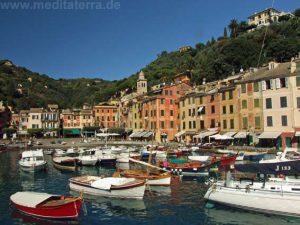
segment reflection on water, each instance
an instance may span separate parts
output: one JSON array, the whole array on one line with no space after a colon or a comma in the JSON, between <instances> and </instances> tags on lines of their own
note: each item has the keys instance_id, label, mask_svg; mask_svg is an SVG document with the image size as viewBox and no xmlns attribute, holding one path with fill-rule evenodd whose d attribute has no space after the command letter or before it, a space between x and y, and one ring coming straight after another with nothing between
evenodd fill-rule
<instances>
[{"instance_id":1,"label":"reflection on water","mask_svg":"<svg viewBox=\"0 0 300 225\"><path fill-rule=\"evenodd\" d=\"M241 225L246 224L257 225L261 225L274 224L274 222L276 222L275 224L285 225L289 225L292 223L300 223L300 219L294 218L283 217L274 215L267 215L259 213L245 211L228 207L224 207L216 206L215 208L209 209L205 209L205 212L207 216L207 223L210 224L224 224Z\"/></svg>"},{"instance_id":2,"label":"reflection on water","mask_svg":"<svg viewBox=\"0 0 300 225\"><path fill-rule=\"evenodd\" d=\"M22 224L39 225L69 224L92 225L104 224L107 225L114 224L137 225L153 224L158 225L213 225L218 224L247 225L252 224L256 225L269 224L275 225L300 224L299 220L283 217L270 216L238 210L216 205L216 208L208 209L205 208L206 201L203 198L208 187L205 183L207 177L199 177L193 178L189 177L181 179L177 177L173 179L171 187L151 187L146 192L143 200L138 200L122 199L98 197L85 195L83 205L80 216L77 221L61 221L45 220L25 215L14 210L9 209L9 199L10 195L18 191L33 191L44 192L61 195L67 195L74 194L69 190L68 183L69 178L82 175L111 176L115 170L115 167L111 168L103 167L81 167L75 172L64 173L54 168L51 161L51 157L45 156L48 163L48 171L34 174L20 172L17 165L18 157L18 151L0 153L0 225ZM130 166L125 164L119 164L118 166Z\"/></svg>"},{"instance_id":3,"label":"reflection on water","mask_svg":"<svg viewBox=\"0 0 300 225\"><path fill-rule=\"evenodd\" d=\"M14 209L13 211L12 209L11 218L15 219L14 220L14 224L30 224L47 225L78 225L80 224L78 220L58 220L39 218L28 215L25 214L19 211Z\"/></svg>"}]
</instances>

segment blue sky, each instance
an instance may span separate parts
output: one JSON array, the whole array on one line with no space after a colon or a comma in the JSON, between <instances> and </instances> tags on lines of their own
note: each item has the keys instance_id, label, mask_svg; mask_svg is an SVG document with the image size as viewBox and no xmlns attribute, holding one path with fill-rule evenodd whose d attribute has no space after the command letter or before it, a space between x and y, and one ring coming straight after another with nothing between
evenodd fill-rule
<instances>
[{"instance_id":1,"label":"blue sky","mask_svg":"<svg viewBox=\"0 0 300 225\"><path fill-rule=\"evenodd\" d=\"M162 50L172 51L177 50L180 46L189 45L193 46L199 42L205 42L213 37L222 36L224 27L234 18L240 21L246 20L248 16L272 5L272 0L214 0L210 1L198 0L111 0L120 4L120 9L103 10L92 9L86 10L0 10L0 25L1 29L0 42L0 59L11 59L17 65L24 66L33 71L46 74L54 78L94 77L112 80L126 77L136 72L154 60ZM292 11L300 7L299 0L274 0L274 8L285 11ZM108 0L92 0L104 3ZM0 0L4 2L13 0ZM73 2L78 0L68 0Z\"/></svg>"}]
</instances>

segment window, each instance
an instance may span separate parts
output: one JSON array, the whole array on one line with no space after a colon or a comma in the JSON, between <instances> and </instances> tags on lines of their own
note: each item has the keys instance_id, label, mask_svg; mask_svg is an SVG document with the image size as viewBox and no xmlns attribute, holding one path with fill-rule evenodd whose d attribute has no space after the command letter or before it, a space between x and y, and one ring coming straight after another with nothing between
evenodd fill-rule
<instances>
[{"instance_id":1,"label":"window","mask_svg":"<svg viewBox=\"0 0 300 225\"><path fill-rule=\"evenodd\" d=\"M182 107L185 107L185 100L183 100L182 103Z\"/></svg>"},{"instance_id":2,"label":"window","mask_svg":"<svg viewBox=\"0 0 300 225\"><path fill-rule=\"evenodd\" d=\"M276 87L277 89L281 88L285 88L288 87L288 78L278 78L274 81L276 82Z\"/></svg>"},{"instance_id":3,"label":"window","mask_svg":"<svg viewBox=\"0 0 300 225\"><path fill-rule=\"evenodd\" d=\"M273 80L266 80L265 83L265 90L268 90L273 89Z\"/></svg>"},{"instance_id":4,"label":"window","mask_svg":"<svg viewBox=\"0 0 300 225\"><path fill-rule=\"evenodd\" d=\"M183 122L183 127L182 125L184 131L185 129L185 122Z\"/></svg>"},{"instance_id":5,"label":"window","mask_svg":"<svg viewBox=\"0 0 300 225\"><path fill-rule=\"evenodd\" d=\"M200 129L204 129L204 121L202 119L200 122Z\"/></svg>"},{"instance_id":6,"label":"window","mask_svg":"<svg viewBox=\"0 0 300 225\"><path fill-rule=\"evenodd\" d=\"M260 125L260 116L256 116L255 119L255 129L260 129L261 128Z\"/></svg>"},{"instance_id":7,"label":"window","mask_svg":"<svg viewBox=\"0 0 300 225\"><path fill-rule=\"evenodd\" d=\"M174 121L170 121L170 128L174 128Z\"/></svg>"},{"instance_id":8,"label":"window","mask_svg":"<svg viewBox=\"0 0 300 225\"><path fill-rule=\"evenodd\" d=\"M300 76L297 76L296 79L296 86L299 87L300 87Z\"/></svg>"},{"instance_id":9,"label":"window","mask_svg":"<svg viewBox=\"0 0 300 225\"><path fill-rule=\"evenodd\" d=\"M164 121L161 121L161 128L164 129Z\"/></svg>"},{"instance_id":10,"label":"window","mask_svg":"<svg viewBox=\"0 0 300 225\"><path fill-rule=\"evenodd\" d=\"M193 122L189 121L189 129L193 128L192 127L192 123Z\"/></svg>"},{"instance_id":11,"label":"window","mask_svg":"<svg viewBox=\"0 0 300 225\"><path fill-rule=\"evenodd\" d=\"M196 121L193 121L193 129L196 129Z\"/></svg>"},{"instance_id":12,"label":"window","mask_svg":"<svg viewBox=\"0 0 300 225\"><path fill-rule=\"evenodd\" d=\"M282 126L288 126L287 116L286 115L283 115L281 116Z\"/></svg>"},{"instance_id":13,"label":"window","mask_svg":"<svg viewBox=\"0 0 300 225\"><path fill-rule=\"evenodd\" d=\"M227 129L227 121L225 120L223 120L223 129Z\"/></svg>"},{"instance_id":14,"label":"window","mask_svg":"<svg viewBox=\"0 0 300 225\"><path fill-rule=\"evenodd\" d=\"M259 99L254 99L254 106L255 108L259 108L260 107L260 103Z\"/></svg>"},{"instance_id":15,"label":"window","mask_svg":"<svg viewBox=\"0 0 300 225\"><path fill-rule=\"evenodd\" d=\"M195 116L195 109L192 109L192 116Z\"/></svg>"},{"instance_id":16,"label":"window","mask_svg":"<svg viewBox=\"0 0 300 225\"><path fill-rule=\"evenodd\" d=\"M300 97L297 97L297 108L300 108Z\"/></svg>"},{"instance_id":17,"label":"window","mask_svg":"<svg viewBox=\"0 0 300 225\"><path fill-rule=\"evenodd\" d=\"M200 104L203 104L203 96L200 96Z\"/></svg>"},{"instance_id":18,"label":"window","mask_svg":"<svg viewBox=\"0 0 300 225\"><path fill-rule=\"evenodd\" d=\"M135 121L135 129L137 129L137 123Z\"/></svg>"},{"instance_id":19,"label":"window","mask_svg":"<svg viewBox=\"0 0 300 225\"><path fill-rule=\"evenodd\" d=\"M259 83L258 82L254 82L254 92L258 92L259 90Z\"/></svg>"},{"instance_id":20,"label":"window","mask_svg":"<svg viewBox=\"0 0 300 225\"><path fill-rule=\"evenodd\" d=\"M170 116L173 116L173 110L170 110Z\"/></svg>"},{"instance_id":21,"label":"window","mask_svg":"<svg viewBox=\"0 0 300 225\"><path fill-rule=\"evenodd\" d=\"M211 95L210 101L213 102L214 100L214 95Z\"/></svg>"},{"instance_id":22,"label":"window","mask_svg":"<svg viewBox=\"0 0 300 225\"><path fill-rule=\"evenodd\" d=\"M268 127L272 127L273 125L273 123L272 116L267 116L267 125Z\"/></svg>"},{"instance_id":23,"label":"window","mask_svg":"<svg viewBox=\"0 0 300 225\"><path fill-rule=\"evenodd\" d=\"M188 114L190 117L192 113L190 112L192 112L191 109L188 109Z\"/></svg>"},{"instance_id":24,"label":"window","mask_svg":"<svg viewBox=\"0 0 300 225\"><path fill-rule=\"evenodd\" d=\"M188 101L189 106L191 103L191 98L189 96Z\"/></svg>"},{"instance_id":25,"label":"window","mask_svg":"<svg viewBox=\"0 0 300 225\"><path fill-rule=\"evenodd\" d=\"M266 98L266 109L272 109L272 99L270 98Z\"/></svg>"},{"instance_id":26,"label":"window","mask_svg":"<svg viewBox=\"0 0 300 225\"><path fill-rule=\"evenodd\" d=\"M232 114L234 112L233 105L230 105L230 114Z\"/></svg>"},{"instance_id":27,"label":"window","mask_svg":"<svg viewBox=\"0 0 300 225\"><path fill-rule=\"evenodd\" d=\"M173 105L173 99L170 99L170 105Z\"/></svg>"},{"instance_id":28,"label":"window","mask_svg":"<svg viewBox=\"0 0 300 225\"><path fill-rule=\"evenodd\" d=\"M165 95L168 95L168 90L165 90Z\"/></svg>"},{"instance_id":29,"label":"window","mask_svg":"<svg viewBox=\"0 0 300 225\"><path fill-rule=\"evenodd\" d=\"M215 128L215 119L211 119L211 123L210 128Z\"/></svg>"},{"instance_id":30,"label":"window","mask_svg":"<svg viewBox=\"0 0 300 225\"><path fill-rule=\"evenodd\" d=\"M246 93L246 84L242 84L241 87L241 91L242 93Z\"/></svg>"},{"instance_id":31,"label":"window","mask_svg":"<svg viewBox=\"0 0 300 225\"><path fill-rule=\"evenodd\" d=\"M229 99L233 99L233 91L231 90L229 90Z\"/></svg>"},{"instance_id":32,"label":"window","mask_svg":"<svg viewBox=\"0 0 300 225\"><path fill-rule=\"evenodd\" d=\"M248 117L243 117L243 129L248 129Z\"/></svg>"},{"instance_id":33,"label":"window","mask_svg":"<svg viewBox=\"0 0 300 225\"><path fill-rule=\"evenodd\" d=\"M285 95L284 97L280 97L280 102L281 108L286 108L287 106L287 98Z\"/></svg>"},{"instance_id":34,"label":"window","mask_svg":"<svg viewBox=\"0 0 300 225\"><path fill-rule=\"evenodd\" d=\"M134 116L135 120L137 118L137 114L135 112Z\"/></svg>"},{"instance_id":35,"label":"window","mask_svg":"<svg viewBox=\"0 0 300 225\"><path fill-rule=\"evenodd\" d=\"M226 106L223 106L223 114L226 114Z\"/></svg>"},{"instance_id":36,"label":"window","mask_svg":"<svg viewBox=\"0 0 300 225\"><path fill-rule=\"evenodd\" d=\"M164 116L164 110L161 110L161 116Z\"/></svg>"},{"instance_id":37,"label":"window","mask_svg":"<svg viewBox=\"0 0 300 225\"><path fill-rule=\"evenodd\" d=\"M242 100L242 109L247 109L247 100Z\"/></svg>"},{"instance_id":38,"label":"window","mask_svg":"<svg viewBox=\"0 0 300 225\"><path fill-rule=\"evenodd\" d=\"M234 129L234 119L230 119L230 129Z\"/></svg>"},{"instance_id":39,"label":"window","mask_svg":"<svg viewBox=\"0 0 300 225\"><path fill-rule=\"evenodd\" d=\"M211 112L212 114L215 113L215 106L213 106L215 105L211 106Z\"/></svg>"},{"instance_id":40,"label":"window","mask_svg":"<svg viewBox=\"0 0 300 225\"><path fill-rule=\"evenodd\" d=\"M161 99L161 104L164 104L164 99Z\"/></svg>"},{"instance_id":41,"label":"window","mask_svg":"<svg viewBox=\"0 0 300 225\"><path fill-rule=\"evenodd\" d=\"M226 100L226 92L222 92L222 100Z\"/></svg>"},{"instance_id":42,"label":"window","mask_svg":"<svg viewBox=\"0 0 300 225\"><path fill-rule=\"evenodd\" d=\"M170 96L174 95L173 94L172 90L170 90Z\"/></svg>"}]
</instances>

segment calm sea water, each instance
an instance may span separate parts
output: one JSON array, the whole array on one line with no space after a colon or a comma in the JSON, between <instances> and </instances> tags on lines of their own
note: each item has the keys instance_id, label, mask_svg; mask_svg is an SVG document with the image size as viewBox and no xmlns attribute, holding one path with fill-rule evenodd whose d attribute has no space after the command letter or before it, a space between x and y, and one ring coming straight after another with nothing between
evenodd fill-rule
<instances>
[{"instance_id":1,"label":"calm sea water","mask_svg":"<svg viewBox=\"0 0 300 225\"><path fill-rule=\"evenodd\" d=\"M207 206L203 198L207 188L204 182L206 178L182 180L173 180L171 187L152 188L151 191L147 191L143 200L126 200L96 197L86 198L79 219L74 221L58 221L39 219L25 215L11 208L9 204L9 199L10 195L18 191L34 191L65 195L75 194L70 192L68 185L68 178L73 176L86 174L93 175L111 175L115 170L115 168L91 168L83 167L80 171L76 172L63 173L53 168L50 157L46 157L49 163L48 170L35 175L20 172L17 164L19 153L18 151L0 153L0 225L13 224L44 225L67 224L95 225L102 224L108 225L113 224L140 225L145 224L152 225L179 225L184 224L193 225L238 224L265 225L270 224L274 225L295 224L300 224L300 219L266 215L228 208L216 205L212 208Z\"/></svg>"}]
</instances>

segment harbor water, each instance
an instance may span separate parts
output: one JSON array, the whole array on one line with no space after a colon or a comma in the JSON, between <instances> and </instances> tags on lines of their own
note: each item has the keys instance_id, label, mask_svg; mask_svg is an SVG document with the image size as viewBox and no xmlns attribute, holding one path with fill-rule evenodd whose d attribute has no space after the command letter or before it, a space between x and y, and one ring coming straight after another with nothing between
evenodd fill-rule
<instances>
[{"instance_id":1,"label":"harbor water","mask_svg":"<svg viewBox=\"0 0 300 225\"><path fill-rule=\"evenodd\" d=\"M18 167L19 151L7 151L0 153L0 225L17 224L43 225L66 224L96 225L103 224L108 225L112 224L141 225L145 224L152 225L179 225L183 224L194 225L200 225L204 224L211 225L229 224L242 225L260 225L270 224L275 225L296 224L300 224L300 219L260 214L207 203L203 197L208 187L205 183L206 177L190 178L181 180L173 178L171 187L166 187L152 188L146 192L143 200L131 200L97 197L86 196L84 202L79 219L70 221L66 220L61 221L40 219L22 214L11 207L9 199L10 195L18 191L32 191L63 195L74 195L79 194L70 192L68 185L68 179L74 176L83 175L100 175L109 176L113 174L116 168L88 167L80 167L77 172L62 172L52 167L51 156L46 156L48 163L48 170L35 174L21 172Z\"/></svg>"}]
</instances>

